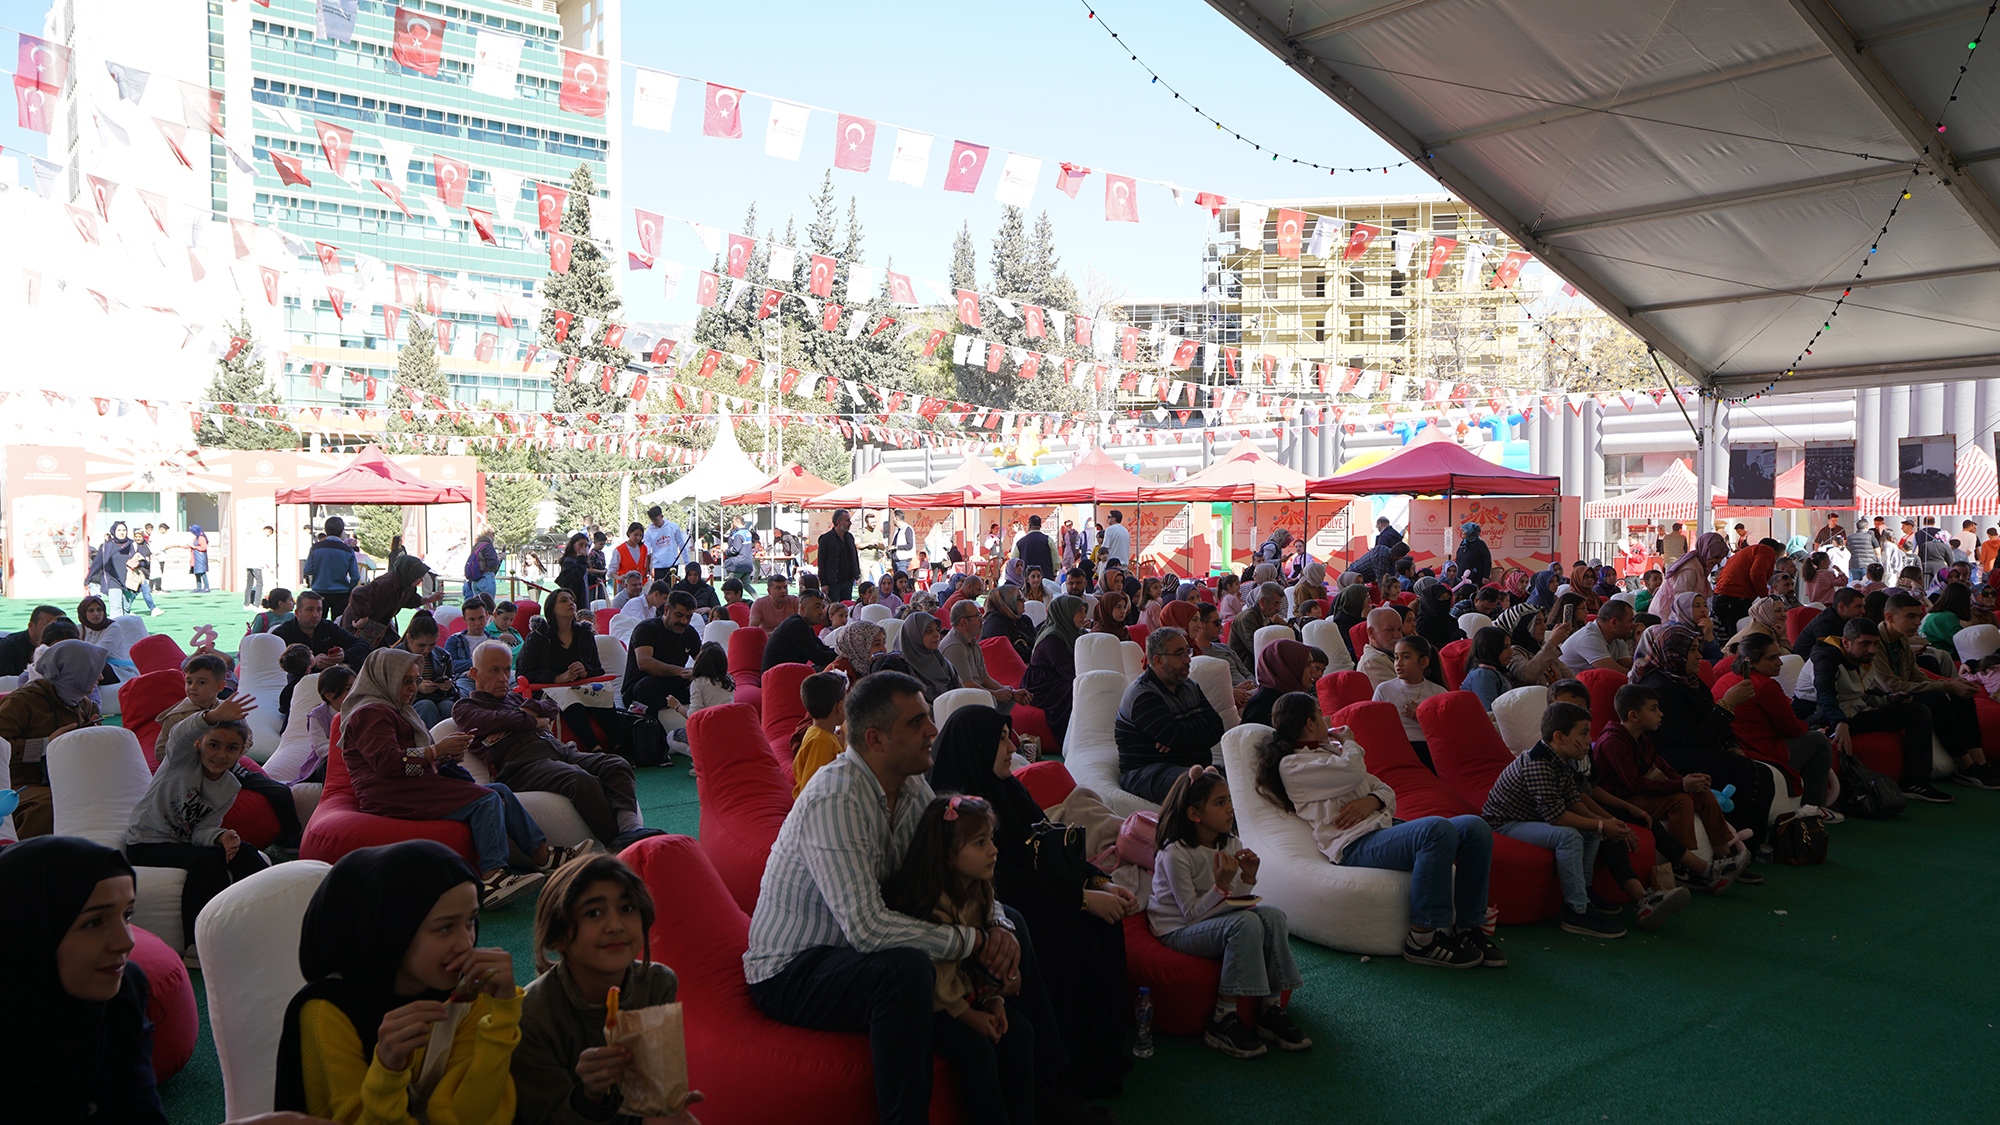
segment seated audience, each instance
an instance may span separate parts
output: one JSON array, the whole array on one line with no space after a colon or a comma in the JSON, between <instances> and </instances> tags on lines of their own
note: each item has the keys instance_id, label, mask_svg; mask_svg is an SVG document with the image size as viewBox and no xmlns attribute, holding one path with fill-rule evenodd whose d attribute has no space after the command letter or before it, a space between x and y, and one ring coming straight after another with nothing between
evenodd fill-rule
<instances>
[{"instance_id":1,"label":"seated audience","mask_svg":"<svg viewBox=\"0 0 2000 1125\"><path fill-rule=\"evenodd\" d=\"M1678 881L1719 895L1750 860L1710 788L1710 778L1704 774L1682 775L1659 755L1650 735L1664 720L1657 691L1629 683L1619 688L1613 700L1617 721L1606 726L1592 748L1591 761L1595 790L1606 794L1599 802L1611 810L1628 813L1639 826L1652 829L1658 858L1677 867ZM1713 858L1702 862L1695 853L1699 840L1694 827L1697 817L1707 831Z\"/></svg>"},{"instance_id":2,"label":"seated audience","mask_svg":"<svg viewBox=\"0 0 2000 1125\"><path fill-rule=\"evenodd\" d=\"M315 654L311 669L317 671L341 662L358 671L370 648L355 635L326 617L324 601L321 594L311 589L298 593L293 619L273 627L272 633L287 644L303 644Z\"/></svg>"},{"instance_id":3,"label":"seated audience","mask_svg":"<svg viewBox=\"0 0 2000 1125\"><path fill-rule=\"evenodd\" d=\"M1031 692L1002 685L989 674L981 648L979 635L981 614L977 606L969 601L962 600L953 605L951 612L951 627L941 644L939 651L955 671L962 686L987 690L995 699L994 707L1003 715L1009 714L1015 702L1031 703Z\"/></svg>"},{"instance_id":4,"label":"seated audience","mask_svg":"<svg viewBox=\"0 0 2000 1125\"><path fill-rule=\"evenodd\" d=\"M1683 775L1700 774L1710 777L1717 789L1733 784L1737 788L1729 823L1749 832L1748 841L1752 850L1762 844L1768 829L1769 809L1776 792L1771 772L1736 746L1733 712L1751 702L1756 686L1741 681L1718 697L1699 676L1699 635L1689 626L1669 622L1647 628L1636 653L1628 682L1656 691L1665 720L1651 735L1662 759ZM1762 883L1762 876L1746 868L1735 879L1747 885Z\"/></svg>"},{"instance_id":5,"label":"seated audience","mask_svg":"<svg viewBox=\"0 0 2000 1125\"><path fill-rule=\"evenodd\" d=\"M1499 696L1522 685L1513 678L1511 671L1515 658L1512 644L1506 631L1496 626L1487 626L1477 630L1472 638L1472 645L1467 653L1461 683L1461 690L1473 692L1489 711Z\"/></svg>"},{"instance_id":6,"label":"seated audience","mask_svg":"<svg viewBox=\"0 0 2000 1125\"><path fill-rule=\"evenodd\" d=\"M1043 710L1052 730L1067 731L1072 708L1076 641L1085 629L1086 611L1082 599L1066 595L1051 600L1046 619L1041 627L1021 684L1036 701L1036 706Z\"/></svg>"},{"instance_id":7,"label":"seated audience","mask_svg":"<svg viewBox=\"0 0 2000 1125\"><path fill-rule=\"evenodd\" d=\"M42 632L49 623L67 615L60 608L49 605L41 605L32 610L26 627L20 631L8 634L0 642L0 676L21 676L32 663L36 652L43 643Z\"/></svg>"},{"instance_id":8,"label":"seated audience","mask_svg":"<svg viewBox=\"0 0 2000 1125\"><path fill-rule=\"evenodd\" d=\"M897 650L910 672L923 687L926 700L934 703L939 695L962 686L957 671L940 651L943 638L936 618L926 612L912 611L902 622L898 633L899 645Z\"/></svg>"},{"instance_id":9,"label":"seated audience","mask_svg":"<svg viewBox=\"0 0 2000 1125\"><path fill-rule=\"evenodd\" d=\"M290 590L281 587L272 589L261 601L262 611L252 617L245 635L266 633L294 617L295 600Z\"/></svg>"},{"instance_id":10,"label":"seated audience","mask_svg":"<svg viewBox=\"0 0 2000 1125\"><path fill-rule=\"evenodd\" d=\"M1003 586L995 588L985 601L987 610L979 624L979 640L1002 636L1010 642L1024 664L1031 658L1037 629L1032 620L1023 611L1022 592L1016 588Z\"/></svg>"},{"instance_id":11,"label":"seated audience","mask_svg":"<svg viewBox=\"0 0 2000 1125\"><path fill-rule=\"evenodd\" d=\"M1422 636L1403 636L1396 644L1394 659L1395 677L1376 686L1372 697L1374 701L1387 702L1395 706L1413 750L1426 767L1435 769L1424 732L1417 719L1417 707L1425 700L1446 692L1437 654Z\"/></svg>"},{"instance_id":12,"label":"seated audience","mask_svg":"<svg viewBox=\"0 0 2000 1125\"><path fill-rule=\"evenodd\" d=\"M636 765L659 764L671 757L671 746L662 740L662 731L680 734L690 711L695 674L688 662L703 648L700 636L690 623L694 609L692 598L682 590L667 594L663 614L641 621L632 631L620 693L639 721L634 724L632 759ZM727 655L724 649L723 670L727 678Z\"/></svg>"},{"instance_id":13,"label":"seated audience","mask_svg":"<svg viewBox=\"0 0 2000 1125\"><path fill-rule=\"evenodd\" d=\"M1113 589L1100 594L1093 613L1093 632L1109 635L1122 642L1131 639L1126 622L1128 602L1127 596L1121 591Z\"/></svg>"},{"instance_id":14,"label":"seated audience","mask_svg":"<svg viewBox=\"0 0 2000 1125\"><path fill-rule=\"evenodd\" d=\"M1255 637L1258 630L1269 625L1283 624L1284 589L1274 580L1255 587L1256 601L1232 618L1227 645L1235 652L1245 668L1254 670L1256 666Z\"/></svg>"},{"instance_id":15,"label":"seated audience","mask_svg":"<svg viewBox=\"0 0 2000 1125\"><path fill-rule=\"evenodd\" d=\"M689 562L683 567L683 579L673 584L672 590L688 593L694 601L696 609L700 611L713 611L719 608L716 589L704 576L700 563ZM715 615L711 613L710 618L715 620Z\"/></svg>"},{"instance_id":16,"label":"seated audience","mask_svg":"<svg viewBox=\"0 0 2000 1125\"><path fill-rule=\"evenodd\" d=\"M155 760L164 763L174 730L187 718L213 709L230 689L227 680L228 668L225 660L215 653L198 653L183 662L184 699L155 718L160 728L153 747ZM227 769L239 789L253 792L271 805L279 826L279 834L275 842L280 848L297 849L303 829L288 786L232 759ZM226 804L221 811L229 811Z\"/></svg>"},{"instance_id":17,"label":"seated audience","mask_svg":"<svg viewBox=\"0 0 2000 1125\"><path fill-rule=\"evenodd\" d=\"M786 619L797 613L797 598L789 594L789 580L781 575L772 575L767 580L766 593L752 602L749 626L761 628L767 633L773 632Z\"/></svg>"},{"instance_id":18,"label":"seated audience","mask_svg":"<svg viewBox=\"0 0 2000 1125\"><path fill-rule=\"evenodd\" d=\"M1905 696L1931 714L1931 731L1955 765L1952 782L1976 789L2000 789L2000 777L1988 763L1982 747L1982 732L1974 701L1979 689L1965 680L1932 678L1919 664L1911 642L1920 635L1923 603L1905 592L1890 593L1879 627L1880 641L1868 682L1877 690L1891 697ZM1949 803L1953 800L1926 779L1913 784L1906 776L1903 786L1905 796L1934 803Z\"/></svg>"},{"instance_id":19,"label":"seated audience","mask_svg":"<svg viewBox=\"0 0 2000 1125\"><path fill-rule=\"evenodd\" d=\"M1367 641L1356 664L1356 670L1366 674L1373 688L1396 679L1395 660L1396 645L1404 636L1404 617L1396 608L1385 606L1370 611L1367 618Z\"/></svg>"},{"instance_id":20,"label":"seated audience","mask_svg":"<svg viewBox=\"0 0 2000 1125\"><path fill-rule=\"evenodd\" d=\"M1591 668L1601 668L1630 673L1633 659L1631 640L1636 630L1635 613L1630 604L1622 601L1605 603L1595 619L1577 629L1561 646L1561 661L1572 675Z\"/></svg>"},{"instance_id":21,"label":"seated audience","mask_svg":"<svg viewBox=\"0 0 2000 1125\"><path fill-rule=\"evenodd\" d=\"M1241 722L1271 725L1273 705L1284 695L1297 692L1312 693L1327 664L1326 654L1318 649L1293 640L1279 639L1266 646L1260 655L1257 673L1258 689L1241 708Z\"/></svg>"},{"instance_id":22,"label":"seated audience","mask_svg":"<svg viewBox=\"0 0 2000 1125\"><path fill-rule=\"evenodd\" d=\"M791 744L793 758L794 796L795 801L814 774L842 754L841 729L844 719L844 700L848 682L834 673L815 673L800 683L800 696L807 718L793 734Z\"/></svg>"},{"instance_id":23,"label":"seated audience","mask_svg":"<svg viewBox=\"0 0 2000 1125\"><path fill-rule=\"evenodd\" d=\"M1215 760L1215 748L1223 733L1223 721L1200 688L1188 678L1192 652L1187 636L1182 630L1165 628L1149 634L1146 644L1147 666L1125 691L1113 727L1119 753L1120 787L1144 800L1159 803L1190 766L1207 766Z\"/></svg>"},{"instance_id":24,"label":"seated audience","mask_svg":"<svg viewBox=\"0 0 2000 1125\"><path fill-rule=\"evenodd\" d=\"M1758 634L1744 636L1730 670L1717 678L1711 693L1720 699L1739 683L1750 682L1755 690L1753 697L1734 711L1732 729L1745 754L1785 770L1793 785L1798 786L1805 804L1825 808L1832 765L1832 744L1827 733L1809 728L1777 681L1786 651L1776 638ZM1845 818L1828 808L1827 823L1838 823Z\"/></svg>"},{"instance_id":25,"label":"seated audience","mask_svg":"<svg viewBox=\"0 0 2000 1125\"><path fill-rule=\"evenodd\" d=\"M10 748L9 776L20 801L12 817L21 839L50 835L53 830L53 804L44 759L47 742L79 728L99 724L101 716L93 695L107 659L105 649L73 638L49 643L36 661L37 678L0 698L0 736ZM54 630L44 630L45 639Z\"/></svg>"},{"instance_id":26,"label":"seated audience","mask_svg":"<svg viewBox=\"0 0 2000 1125\"><path fill-rule=\"evenodd\" d=\"M535 620L516 658L517 673L534 685L566 685L594 679L604 675L590 621L569 589L558 587L546 596L541 617ZM590 753L600 749L599 724L614 750L631 736L631 715L609 707L594 707L574 699L561 709L566 731L580 749Z\"/></svg>"},{"instance_id":27,"label":"seated audience","mask_svg":"<svg viewBox=\"0 0 2000 1125\"><path fill-rule=\"evenodd\" d=\"M291 778L279 777L272 778L289 786L305 783L323 784L330 745L331 725L355 679L353 670L344 665L337 665L321 673L316 685L320 702L304 715L309 751L297 772Z\"/></svg>"},{"instance_id":28,"label":"seated audience","mask_svg":"<svg viewBox=\"0 0 2000 1125\"><path fill-rule=\"evenodd\" d=\"M764 649L762 667L766 671L780 664L798 663L811 665L815 670L822 670L839 657L819 639L818 631L825 623L826 602L819 590L809 590L794 599L798 610L772 631Z\"/></svg>"}]
</instances>

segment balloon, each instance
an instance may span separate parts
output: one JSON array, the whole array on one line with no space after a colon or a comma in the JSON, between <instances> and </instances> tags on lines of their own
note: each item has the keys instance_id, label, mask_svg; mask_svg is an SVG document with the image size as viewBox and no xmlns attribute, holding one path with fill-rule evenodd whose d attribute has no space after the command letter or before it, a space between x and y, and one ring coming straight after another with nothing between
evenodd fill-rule
<instances>
[{"instance_id":1,"label":"balloon","mask_svg":"<svg viewBox=\"0 0 2000 1125\"><path fill-rule=\"evenodd\" d=\"M1728 784L1721 791L1713 793L1718 805L1722 812L1726 814L1732 812L1734 807L1733 798L1737 787L1733 784Z\"/></svg>"},{"instance_id":2,"label":"balloon","mask_svg":"<svg viewBox=\"0 0 2000 1125\"><path fill-rule=\"evenodd\" d=\"M20 801L18 792L10 790L0 790L0 819L10 815L18 808Z\"/></svg>"}]
</instances>

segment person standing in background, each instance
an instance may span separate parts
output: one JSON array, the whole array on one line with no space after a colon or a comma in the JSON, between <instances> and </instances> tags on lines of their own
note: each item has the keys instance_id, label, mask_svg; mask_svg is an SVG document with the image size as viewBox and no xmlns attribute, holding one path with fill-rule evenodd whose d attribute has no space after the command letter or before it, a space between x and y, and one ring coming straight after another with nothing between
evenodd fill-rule
<instances>
[{"instance_id":1,"label":"person standing in background","mask_svg":"<svg viewBox=\"0 0 2000 1125\"><path fill-rule=\"evenodd\" d=\"M158 616L165 612L155 601L154 594L151 562L152 556L151 538L153 525L147 523L136 538L131 574L137 583L137 593L144 601L152 616Z\"/></svg>"},{"instance_id":2,"label":"person standing in background","mask_svg":"<svg viewBox=\"0 0 2000 1125\"><path fill-rule=\"evenodd\" d=\"M210 592L207 577L209 566L209 539L199 524L190 526L192 541L190 548L190 572L195 580L195 593Z\"/></svg>"},{"instance_id":3,"label":"person standing in background","mask_svg":"<svg viewBox=\"0 0 2000 1125\"><path fill-rule=\"evenodd\" d=\"M643 543L653 569L653 578L674 581L679 570L688 562L689 539L677 523L665 519L663 509L656 505L648 509L647 515L650 522L643 531Z\"/></svg>"},{"instance_id":4,"label":"person standing in background","mask_svg":"<svg viewBox=\"0 0 2000 1125\"><path fill-rule=\"evenodd\" d=\"M1689 546L1683 523L1675 522L1668 533L1661 539L1661 553L1664 564L1670 565L1687 553Z\"/></svg>"},{"instance_id":5,"label":"person standing in background","mask_svg":"<svg viewBox=\"0 0 2000 1125\"><path fill-rule=\"evenodd\" d=\"M1102 544L1106 550L1108 559L1128 566L1133 562L1131 554L1131 540L1129 530L1124 526L1122 511L1113 509L1109 514L1109 525L1102 532Z\"/></svg>"},{"instance_id":6,"label":"person standing in background","mask_svg":"<svg viewBox=\"0 0 2000 1125\"><path fill-rule=\"evenodd\" d=\"M327 517L324 526L325 536L315 543L306 560L304 576L310 589L322 595L327 616L335 620L343 615L353 589L360 581L359 561L355 547L346 540L344 519L337 516Z\"/></svg>"},{"instance_id":7,"label":"person standing in background","mask_svg":"<svg viewBox=\"0 0 2000 1125\"><path fill-rule=\"evenodd\" d=\"M901 510L891 510L886 538L891 569L898 573L908 573L914 558L915 544L913 527L905 521Z\"/></svg>"}]
</instances>

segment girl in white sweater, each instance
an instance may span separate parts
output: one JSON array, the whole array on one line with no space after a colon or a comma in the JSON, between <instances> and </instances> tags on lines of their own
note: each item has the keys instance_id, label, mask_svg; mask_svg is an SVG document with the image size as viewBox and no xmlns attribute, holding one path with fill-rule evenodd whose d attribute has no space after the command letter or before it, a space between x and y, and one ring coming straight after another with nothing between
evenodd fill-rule
<instances>
[{"instance_id":1,"label":"girl in white sweater","mask_svg":"<svg viewBox=\"0 0 2000 1125\"><path fill-rule=\"evenodd\" d=\"M1387 702L1395 706L1413 750L1425 766L1435 770L1422 727L1417 720L1417 706L1425 700L1446 692L1437 654L1429 642L1420 636L1408 635L1397 642L1394 660L1396 677L1377 686L1372 697L1374 701Z\"/></svg>"}]
</instances>

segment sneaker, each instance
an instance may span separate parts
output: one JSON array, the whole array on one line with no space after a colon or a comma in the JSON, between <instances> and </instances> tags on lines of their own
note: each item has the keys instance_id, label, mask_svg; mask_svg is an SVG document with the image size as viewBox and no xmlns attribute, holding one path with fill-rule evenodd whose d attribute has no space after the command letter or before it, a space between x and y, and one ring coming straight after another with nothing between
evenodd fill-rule
<instances>
[{"instance_id":1,"label":"sneaker","mask_svg":"<svg viewBox=\"0 0 2000 1125\"><path fill-rule=\"evenodd\" d=\"M1592 911L1609 916L1615 916L1622 912L1623 904L1601 897L1593 891L1588 893Z\"/></svg>"},{"instance_id":2,"label":"sneaker","mask_svg":"<svg viewBox=\"0 0 2000 1125\"><path fill-rule=\"evenodd\" d=\"M587 839L576 844L568 846L550 846L548 861L538 868L544 873L552 873L564 864L577 857L604 853L604 847L596 839Z\"/></svg>"},{"instance_id":3,"label":"sneaker","mask_svg":"<svg viewBox=\"0 0 2000 1125\"><path fill-rule=\"evenodd\" d=\"M1954 798L1940 790L1928 781L1904 782L1900 790L1907 799L1940 804L1954 803Z\"/></svg>"},{"instance_id":4,"label":"sneaker","mask_svg":"<svg viewBox=\"0 0 2000 1125\"><path fill-rule=\"evenodd\" d=\"M1595 912L1577 913L1565 907L1560 914L1560 927L1566 932L1608 939L1622 938L1626 933L1625 928L1608 918Z\"/></svg>"},{"instance_id":5,"label":"sneaker","mask_svg":"<svg viewBox=\"0 0 2000 1125\"><path fill-rule=\"evenodd\" d=\"M1764 885L1765 877L1760 873L1751 869L1746 856L1745 866L1735 875L1735 882L1741 885L1758 886Z\"/></svg>"},{"instance_id":6,"label":"sneaker","mask_svg":"<svg viewBox=\"0 0 2000 1125\"><path fill-rule=\"evenodd\" d=\"M1677 886L1670 891L1656 892L1648 896L1639 903L1635 923L1641 930L1657 930L1666 920L1686 907L1693 897L1687 888Z\"/></svg>"},{"instance_id":7,"label":"sneaker","mask_svg":"<svg viewBox=\"0 0 2000 1125\"><path fill-rule=\"evenodd\" d=\"M1257 1034L1243 1024L1239 1016L1233 1010L1220 1019L1212 1019L1204 1031L1203 1040L1205 1044L1227 1055L1237 1058L1254 1058L1268 1053L1268 1049Z\"/></svg>"},{"instance_id":8,"label":"sneaker","mask_svg":"<svg viewBox=\"0 0 2000 1125\"><path fill-rule=\"evenodd\" d=\"M1986 790L2000 789L2000 782L1996 782L1986 775L1977 763L1954 772L1949 779L1952 783L1972 788Z\"/></svg>"},{"instance_id":9,"label":"sneaker","mask_svg":"<svg viewBox=\"0 0 2000 1125\"><path fill-rule=\"evenodd\" d=\"M1731 883L1737 880L1739 873L1749 860L1748 854L1744 852L1733 852L1711 859L1703 886L1710 894L1721 895Z\"/></svg>"},{"instance_id":10,"label":"sneaker","mask_svg":"<svg viewBox=\"0 0 2000 1125\"><path fill-rule=\"evenodd\" d=\"M1288 1010L1284 1007L1267 1004L1260 1007L1258 1014L1256 1032L1260 1037L1273 1043L1283 1051L1302 1051L1312 1047L1312 1042L1290 1016Z\"/></svg>"},{"instance_id":11,"label":"sneaker","mask_svg":"<svg viewBox=\"0 0 2000 1125\"><path fill-rule=\"evenodd\" d=\"M1823 808L1822 826L1830 826L1845 823L1847 818L1843 813L1831 808Z\"/></svg>"},{"instance_id":12,"label":"sneaker","mask_svg":"<svg viewBox=\"0 0 2000 1125\"><path fill-rule=\"evenodd\" d=\"M1495 941L1480 928L1473 928L1459 934L1467 947L1480 953L1482 959L1480 963L1485 967L1507 967L1508 960Z\"/></svg>"},{"instance_id":13,"label":"sneaker","mask_svg":"<svg viewBox=\"0 0 2000 1125\"><path fill-rule=\"evenodd\" d=\"M157 607L150 611L150 616L156 617L165 614L166 611L162 608Z\"/></svg>"},{"instance_id":14,"label":"sneaker","mask_svg":"<svg viewBox=\"0 0 2000 1125\"><path fill-rule=\"evenodd\" d=\"M195 947L190 947L181 953L181 958L186 969L195 972L201 971L202 966L198 952Z\"/></svg>"},{"instance_id":15,"label":"sneaker","mask_svg":"<svg viewBox=\"0 0 2000 1125\"><path fill-rule=\"evenodd\" d=\"M1452 934L1436 929L1429 944L1417 945L1413 935L1407 937L1402 952L1403 959L1412 963L1457 969L1477 967L1482 963L1482 954Z\"/></svg>"},{"instance_id":16,"label":"sneaker","mask_svg":"<svg viewBox=\"0 0 2000 1125\"><path fill-rule=\"evenodd\" d=\"M481 893L481 911L493 911L538 888L546 878L544 873L518 874L504 871L498 875L482 882Z\"/></svg>"},{"instance_id":17,"label":"sneaker","mask_svg":"<svg viewBox=\"0 0 2000 1125\"><path fill-rule=\"evenodd\" d=\"M1990 761L1976 764L1971 768L1990 782L1995 783L1993 787L2000 787L2000 766L1993 762Z\"/></svg>"}]
</instances>

